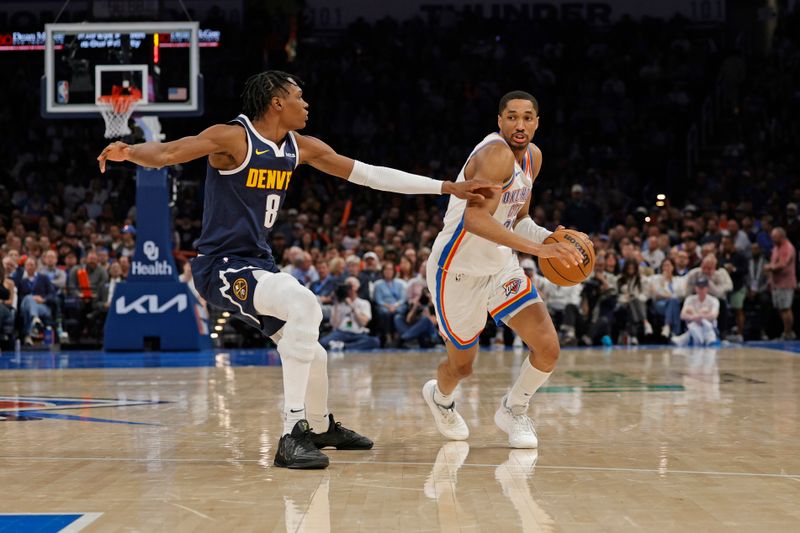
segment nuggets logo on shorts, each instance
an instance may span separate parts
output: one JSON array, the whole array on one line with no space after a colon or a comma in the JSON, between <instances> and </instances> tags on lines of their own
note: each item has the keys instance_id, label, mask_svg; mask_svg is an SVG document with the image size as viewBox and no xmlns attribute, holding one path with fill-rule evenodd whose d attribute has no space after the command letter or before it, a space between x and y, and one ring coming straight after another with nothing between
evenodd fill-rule
<instances>
[{"instance_id":1,"label":"nuggets logo on shorts","mask_svg":"<svg viewBox=\"0 0 800 533\"><path fill-rule=\"evenodd\" d=\"M505 292L505 296L508 297L513 294L518 293L522 285L522 280L518 278L515 278L508 281L503 284L503 288Z\"/></svg>"},{"instance_id":2,"label":"nuggets logo on shorts","mask_svg":"<svg viewBox=\"0 0 800 533\"><path fill-rule=\"evenodd\" d=\"M248 288L247 281L243 278L239 278L234 281L233 288L233 293L236 298L242 301L247 300Z\"/></svg>"}]
</instances>

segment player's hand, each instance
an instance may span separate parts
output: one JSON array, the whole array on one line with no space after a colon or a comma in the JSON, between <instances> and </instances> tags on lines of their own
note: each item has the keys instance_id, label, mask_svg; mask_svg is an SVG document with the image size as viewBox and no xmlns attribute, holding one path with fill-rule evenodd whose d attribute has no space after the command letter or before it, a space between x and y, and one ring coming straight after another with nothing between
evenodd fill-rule
<instances>
[{"instance_id":1,"label":"player's hand","mask_svg":"<svg viewBox=\"0 0 800 533\"><path fill-rule=\"evenodd\" d=\"M106 163L107 160L119 162L126 161L128 158L130 151L129 145L120 141L116 141L108 145L97 158L101 173L105 173Z\"/></svg>"},{"instance_id":2,"label":"player's hand","mask_svg":"<svg viewBox=\"0 0 800 533\"><path fill-rule=\"evenodd\" d=\"M594 242L590 239L588 235L584 233L574 229L570 230L570 231L579 235L583 237L586 241L592 248L594 251ZM562 225L559 225L555 230L556 231L563 230L567 229Z\"/></svg>"},{"instance_id":3,"label":"player's hand","mask_svg":"<svg viewBox=\"0 0 800 533\"><path fill-rule=\"evenodd\" d=\"M459 182L443 181L442 193L453 195L461 199L484 201L486 196L500 190L501 186L498 184L478 179Z\"/></svg>"},{"instance_id":4,"label":"player's hand","mask_svg":"<svg viewBox=\"0 0 800 533\"><path fill-rule=\"evenodd\" d=\"M566 267L580 265L583 261L583 256L573 244L566 242L558 242L556 243L535 245L531 253L540 258L554 258L560 260Z\"/></svg>"}]
</instances>

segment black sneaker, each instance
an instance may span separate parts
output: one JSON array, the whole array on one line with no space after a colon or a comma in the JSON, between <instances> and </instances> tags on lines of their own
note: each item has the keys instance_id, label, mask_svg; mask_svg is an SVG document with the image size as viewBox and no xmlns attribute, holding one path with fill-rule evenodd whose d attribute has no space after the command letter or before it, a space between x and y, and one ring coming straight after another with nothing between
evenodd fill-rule
<instances>
[{"instance_id":1,"label":"black sneaker","mask_svg":"<svg viewBox=\"0 0 800 533\"><path fill-rule=\"evenodd\" d=\"M329 466L329 458L318 450L311 438L312 434L307 421L303 419L296 423L290 434L283 435L279 442L274 461L275 466L293 469L321 469Z\"/></svg>"},{"instance_id":2,"label":"black sneaker","mask_svg":"<svg viewBox=\"0 0 800 533\"><path fill-rule=\"evenodd\" d=\"M370 450L373 446L373 442L368 438L342 426L340 422L335 422L332 414L329 414L329 427L327 431L323 433L310 432L310 439L317 448L334 447L338 450Z\"/></svg>"}]
</instances>

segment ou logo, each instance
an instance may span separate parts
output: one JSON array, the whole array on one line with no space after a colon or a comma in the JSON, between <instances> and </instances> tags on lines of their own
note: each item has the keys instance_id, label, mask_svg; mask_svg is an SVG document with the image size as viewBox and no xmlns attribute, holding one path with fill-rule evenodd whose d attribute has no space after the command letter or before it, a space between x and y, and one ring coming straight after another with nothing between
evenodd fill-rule
<instances>
[{"instance_id":1,"label":"ou logo","mask_svg":"<svg viewBox=\"0 0 800 533\"><path fill-rule=\"evenodd\" d=\"M143 247L143 251L145 255L150 261L154 261L158 259L159 255L159 250L154 241L149 240L144 243Z\"/></svg>"}]
</instances>

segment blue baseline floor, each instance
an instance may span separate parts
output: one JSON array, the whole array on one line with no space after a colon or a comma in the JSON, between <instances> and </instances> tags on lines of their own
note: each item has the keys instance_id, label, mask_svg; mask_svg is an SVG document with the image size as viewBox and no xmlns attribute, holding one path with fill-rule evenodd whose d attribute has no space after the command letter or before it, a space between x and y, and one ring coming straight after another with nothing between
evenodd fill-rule
<instances>
[{"instance_id":1,"label":"blue baseline floor","mask_svg":"<svg viewBox=\"0 0 800 533\"><path fill-rule=\"evenodd\" d=\"M19 354L4 351L0 357L0 370L35 369L122 368L204 367L275 366L280 365L280 357L275 349L218 349L194 352L117 352L69 350L61 351L24 351ZM772 349L796 353L800 353L800 341L789 342L779 341L760 341L724 346L720 349L732 349L744 347ZM661 349L671 347L664 345L642 345L640 346L584 347L571 347L564 350L599 350L606 351L622 349L626 350ZM407 350L376 350L371 353L402 353ZM436 351L443 352L443 347L438 348L420 351Z\"/></svg>"},{"instance_id":2,"label":"blue baseline floor","mask_svg":"<svg viewBox=\"0 0 800 533\"><path fill-rule=\"evenodd\" d=\"M0 532L53 533L60 531L74 522L83 516L82 514L4 514L0 516Z\"/></svg>"}]
</instances>

